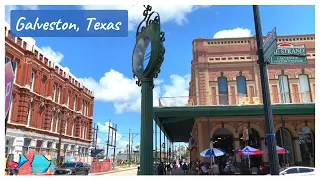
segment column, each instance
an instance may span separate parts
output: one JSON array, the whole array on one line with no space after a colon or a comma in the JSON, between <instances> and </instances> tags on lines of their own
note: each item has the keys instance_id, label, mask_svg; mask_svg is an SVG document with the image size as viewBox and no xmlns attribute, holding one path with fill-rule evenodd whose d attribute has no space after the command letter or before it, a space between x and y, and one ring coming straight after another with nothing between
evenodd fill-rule
<instances>
[{"instance_id":1,"label":"column","mask_svg":"<svg viewBox=\"0 0 320 180\"><path fill-rule=\"evenodd\" d=\"M264 150L262 151L266 152L267 148L265 144L265 137L260 137L260 142L261 150ZM264 162L268 162L268 157L267 153L264 153L262 155L262 161Z\"/></svg>"},{"instance_id":2,"label":"column","mask_svg":"<svg viewBox=\"0 0 320 180\"><path fill-rule=\"evenodd\" d=\"M202 129L202 124L200 120L198 123L198 155L200 158L199 157L200 161L204 162L202 161L204 161L204 157L200 157L199 153L201 153L204 149L203 144L204 146L203 137L203 133L202 135L203 130Z\"/></svg>"},{"instance_id":3,"label":"column","mask_svg":"<svg viewBox=\"0 0 320 180\"><path fill-rule=\"evenodd\" d=\"M294 153L295 165L300 165L302 164L301 149L300 151L299 137L294 137L292 138Z\"/></svg>"},{"instance_id":4,"label":"column","mask_svg":"<svg viewBox=\"0 0 320 180\"><path fill-rule=\"evenodd\" d=\"M237 150L241 147L240 146L239 138L234 138L234 149ZM241 156L240 155L236 153L236 165L237 167L241 167Z\"/></svg>"}]
</instances>

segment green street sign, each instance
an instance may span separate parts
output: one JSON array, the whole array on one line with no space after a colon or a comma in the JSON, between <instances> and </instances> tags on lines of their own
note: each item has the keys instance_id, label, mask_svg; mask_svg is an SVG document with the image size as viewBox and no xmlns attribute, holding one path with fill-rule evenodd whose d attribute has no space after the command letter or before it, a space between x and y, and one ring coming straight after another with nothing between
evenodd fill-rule
<instances>
[{"instance_id":1,"label":"green street sign","mask_svg":"<svg viewBox=\"0 0 320 180\"><path fill-rule=\"evenodd\" d=\"M295 46L293 47L278 47L275 53L274 52L275 57L277 55L304 55L304 57L306 53L305 48L304 46Z\"/></svg>"},{"instance_id":2,"label":"green street sign","mask_svg":"<svg viewBox=\"0 0 320 180\"><path fill-rule=\"evenodd\" d=\"M275 56L271 57L271 58L269 62L271 64L305 64L307 63L307 59L306 56Z\"/></svg>"},{"instance_id":3,"label":"green street sign","mask_svg":"<svg viewBox=\"0 0 320 180\"><path fill-rule=\"evenodd\" d=\"M306 50L304 45L296 46L292 44L288 43L280 43L275 51L275 52L271 58L270 59L269 64L306 64L307 62L306 54Z\"/></svg>"}]
</instances>

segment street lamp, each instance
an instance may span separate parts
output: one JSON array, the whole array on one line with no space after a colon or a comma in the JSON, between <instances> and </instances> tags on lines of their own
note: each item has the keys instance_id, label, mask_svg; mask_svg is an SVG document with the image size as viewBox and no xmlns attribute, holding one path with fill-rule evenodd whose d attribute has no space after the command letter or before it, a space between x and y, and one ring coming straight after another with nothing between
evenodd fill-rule
<instances>
[{"instance_id":1,"label":"street lamp","mask_svg":"<svg viewBox=\"0 0 320 180\"><path fill-rule=\"evenodd\" d=\"M160 71L161 66L164 59L165 49L162 43L165 41L164 34L160 29L160 15L156 12L151 12L152 8L150 5L146 5L143 13L144 19L140 23L137 29L136 34L136 43L133 51L132 60L132 69L134 78L137 78L136 84L141 87L141 141L140 139L141 144L140 151L141 149L140 158L140 175L153 175L153 89L154 87L153 78L157 78ZM155 15L153 19L152 18L153 15Z\"/></svg>"}]
</instances>

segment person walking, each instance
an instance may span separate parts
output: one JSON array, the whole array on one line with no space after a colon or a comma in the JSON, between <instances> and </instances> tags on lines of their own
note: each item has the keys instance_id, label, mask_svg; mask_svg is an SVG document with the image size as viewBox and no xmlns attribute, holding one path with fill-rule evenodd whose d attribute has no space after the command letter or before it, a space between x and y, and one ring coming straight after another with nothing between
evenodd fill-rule
<instances>
[{"instance_id":1,"label":"person walking","mask_svg":"<svg viewBox=\"0 0 320 180\"><path fill-rule=\"evenodd\" d=\"M165 170L163 162L162 161L158 167L158 175L164 175L165 174Z\"/></svg>"}]
</instances>

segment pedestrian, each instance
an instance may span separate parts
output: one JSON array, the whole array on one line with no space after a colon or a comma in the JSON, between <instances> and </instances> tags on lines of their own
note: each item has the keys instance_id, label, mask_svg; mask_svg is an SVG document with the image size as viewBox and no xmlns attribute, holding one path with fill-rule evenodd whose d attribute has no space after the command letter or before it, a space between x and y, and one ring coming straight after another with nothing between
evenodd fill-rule
<instances>
[{"instance_id":1,"label":"pedestrian","mask_svg":"<svg viewBox=\"0 0 320 180\"><path fill-rule=\"evenodd\" d=\"M137 175L140 175L140 166L138 166L137 169Z\"/></svg>"},{"instance_id":2,"label":"pedestrian","mask_svg":"<svg viewBox=\"0 0 320 180\"><path fill-rule=\"evenodd\" d=\"M163 162L161 162L158 167L158 175L164 175L165 173L165 171Z\"/></svg>"}]
</instances>

